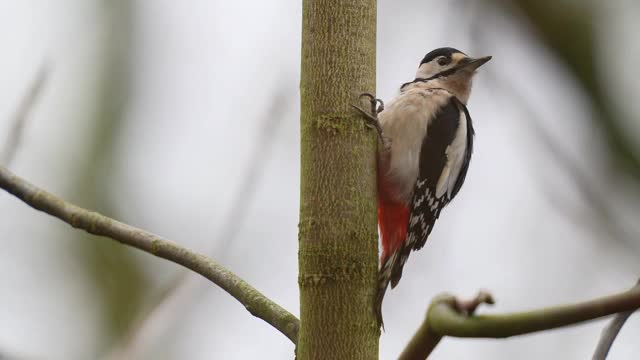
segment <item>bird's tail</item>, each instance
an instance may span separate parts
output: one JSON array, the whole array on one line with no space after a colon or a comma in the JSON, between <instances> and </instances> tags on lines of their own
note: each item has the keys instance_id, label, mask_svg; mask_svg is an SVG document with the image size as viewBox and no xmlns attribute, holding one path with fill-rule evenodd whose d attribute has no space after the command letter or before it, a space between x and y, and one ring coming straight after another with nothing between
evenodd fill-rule
<instances>
[{"instance_id":1,"label":"bird's tail","mask_svg":"<svg viewBox=\"0 0 640 360\"><path fill-rule=\"evenodd\" d=\"M384 258L378 274L378 286L376 300L376 314L379 325L384 329L384 325L382 315L382 303L387 289L390 283L392 288L393 288L397 285L401 277L404 263L399 261L399 251L397 251L385 258Z\"/></svg>"},{"instance_id":2,"label":"bird's tail","mask_svg":"<svg viewBox=\"0 0 640 360\"><path fill-rule=\"evenodd\" d=\"M392 289L396 287L402 276L404 266L412 248L405 243L402 243L400 247L395 250L392 254L383 258L381 267L378 274L378 286L376 300L376 313L379 325L384 329L384 326L382 316L382 303L387 289L390 283Z\"/></svg>"},{"instance_id":3,"label":"bird's tail","mask_svg":"<svg viewBox=\"0 0 640 360\"><path fill-rule=\"evenodd\" d=\"M384 272L384 267L379 271L378 280L378 286L375 305L376 315L379 326L384 330L384 326L382 314L382 303L387 289L390 281L390 272Z\"/></svg>"}]
</instances>

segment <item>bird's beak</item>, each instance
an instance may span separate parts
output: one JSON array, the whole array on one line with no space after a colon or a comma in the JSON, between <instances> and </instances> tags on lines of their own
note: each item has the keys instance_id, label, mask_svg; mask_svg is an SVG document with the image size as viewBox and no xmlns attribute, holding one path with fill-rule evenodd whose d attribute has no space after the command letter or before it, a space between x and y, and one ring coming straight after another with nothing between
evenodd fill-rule
<instances>
[{"instance_id":1,"label":"bird's beak","mask_svg":"<svg viewBox=\"0 0 640 360\"><path fill-rule=\"evenodd\" d=\"M464 59L459 63L459 67L462 68L468 69L473 71L474 70L478 68L492 59L492 56L484 56L486 57L476 58L471 58L469 57Z\"/></svg>"}]
</instances>

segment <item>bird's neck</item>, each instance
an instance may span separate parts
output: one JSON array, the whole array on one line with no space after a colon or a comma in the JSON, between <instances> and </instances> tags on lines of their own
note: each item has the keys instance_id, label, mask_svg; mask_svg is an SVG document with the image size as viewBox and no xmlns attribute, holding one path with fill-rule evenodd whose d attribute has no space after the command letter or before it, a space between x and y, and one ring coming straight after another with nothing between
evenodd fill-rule
<instances>
[{"instance_id":1,"label":"bird's neck","mask_svg":"<svg viewBox=\"0 0 640 360\"><path fill-rule=\"evenodd\" d=\"M451 93L461 102L466 105L470 95L472 81L470 77L460 76L448 76L448 77L428 79L422 79L418 78L413 82L405 84L400 90L403 91L413 88L431 89L438 88L445 89Z\"/></svg>"}]
</instances>

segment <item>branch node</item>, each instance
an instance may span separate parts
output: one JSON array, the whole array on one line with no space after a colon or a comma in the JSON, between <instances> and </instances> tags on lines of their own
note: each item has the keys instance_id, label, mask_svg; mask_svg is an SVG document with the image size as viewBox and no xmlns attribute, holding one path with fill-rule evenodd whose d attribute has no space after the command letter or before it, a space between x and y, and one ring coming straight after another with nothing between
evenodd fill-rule
<instances>
[{"instance_id":1,"label":"branch node","mask_svg":"<svg viewBox=\"0 0 640 360\"><path fill-rule=\"evenodd\" d=\"M150 252L155 255L156 255L159 253L162 246L162 241L157 239L155 239L151 241Z\"/></svg>"},{"instance_id":2,"label":"branch node","mask_svg":"<svg viewBox=\"0 0 640 360\"><path fill-rule=\"evenodd\" d=\"M476 296L472 299L466 300L455 298L455 302L454 307L460 312L468 316L473 315L477 309L479 305L484 304L490 305L494 305L495 301L493 297L489 292L484 290L480 290Z\"/></svg>"}]
</instances>

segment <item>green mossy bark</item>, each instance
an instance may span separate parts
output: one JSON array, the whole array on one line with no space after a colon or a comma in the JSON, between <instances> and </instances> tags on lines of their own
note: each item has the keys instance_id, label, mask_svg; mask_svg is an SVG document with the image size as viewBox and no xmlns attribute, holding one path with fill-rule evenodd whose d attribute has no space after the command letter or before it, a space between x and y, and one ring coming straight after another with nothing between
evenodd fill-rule
<instances>
[{"instance_id":1,"label":"green mossy bark","mask_svg":"<svg viewBox=\"0 0 640 360\"><path fill-rule=\"evenodd\" d=\"M378 239L377 233L375 167L376 133L364 126L364 120L352 111L349 104L356 102L359 92L375 92L375 56L376 0L304 0L303 5L301 102L301 195L299 237L300 330L297 351L297 359L377 359L379 331L373 310L373 304L377 273Z\"/></svg>"}]
</instances>

